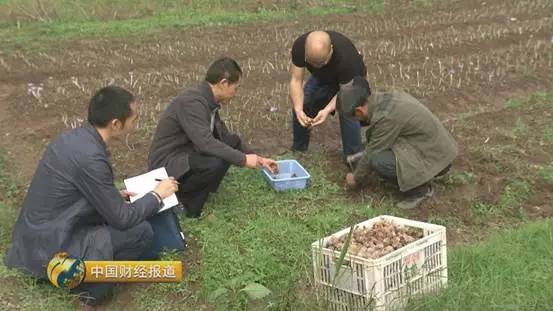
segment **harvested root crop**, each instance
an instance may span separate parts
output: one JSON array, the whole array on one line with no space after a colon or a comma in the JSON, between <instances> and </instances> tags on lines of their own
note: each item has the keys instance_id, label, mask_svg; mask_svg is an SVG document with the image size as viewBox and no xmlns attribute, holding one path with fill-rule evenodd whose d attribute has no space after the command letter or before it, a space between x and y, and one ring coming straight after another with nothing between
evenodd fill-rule
<instances>
[{"instance_id":1,"label":"harvested root crop","mask_svg":"<svg viewBox=\"0 0 553 311\"><path fill-rule=\"evenodd\" d=\"M355 228L351 238L348 250L348 254L370 259L376 259L392 252L423 237L423 233L421 229L409 227L403 227L397 226L392 223L385 221L376 222L371 228L365 227ZM326 247L336 251L342 251L346 240L347 234L339 238L332 237Z\"/></svg>"}]
</instances>

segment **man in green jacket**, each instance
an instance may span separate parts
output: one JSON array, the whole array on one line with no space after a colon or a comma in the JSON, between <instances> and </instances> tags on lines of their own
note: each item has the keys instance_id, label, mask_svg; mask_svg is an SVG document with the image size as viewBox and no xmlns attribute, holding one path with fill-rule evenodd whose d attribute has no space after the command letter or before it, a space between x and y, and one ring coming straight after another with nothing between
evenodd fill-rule
<instances>
[{"instance_id":1,"label":"man in green jacket","mask_svg":"<svg viewBox=\"0 0 553 311\"><path fill-rule=\"evenodd\" d=\"M339 109L343 115L352 117L368 125L366 133L367 143L366 149L353 164L354 171L346 175L346 183L351 187L367 183L373 173L386 181L398 186L405 197L397 206L403 209L412 209L417 207L427 198L431 197L433 193L431 182L434 177L446 174L458 152L456 142L437 117L414 97L400 90L393 90L385 92L376 92L370 95L368 82L362 77L356 77L351 85L340 92L338 100Z\"/></svg>"}]
</instances>

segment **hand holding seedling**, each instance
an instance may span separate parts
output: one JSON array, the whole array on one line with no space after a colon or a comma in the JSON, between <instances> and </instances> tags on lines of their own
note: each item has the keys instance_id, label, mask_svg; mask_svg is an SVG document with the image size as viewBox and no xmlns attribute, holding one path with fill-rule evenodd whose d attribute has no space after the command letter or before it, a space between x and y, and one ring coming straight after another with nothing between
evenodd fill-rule
<instances>
[{"instance_id":1,"label":"hand holding seedling","mask_svg":"<svg viewBox=\"0 0 553 311\"><path fill-rule=\"evenodd\" d=\"M258 157L260 166L267 168L272 174L279 174L278 165L273 159L268 158Z\"/></svg>"},{"instance_id":2,"label":"hand holding seedling","mask_svg":"<svg viewBox=\"0 0 553 311\"><path fill-rule=\"evenodd\" d=\"M319 125L325 122L329 114L329 111L325 109L323 109L318 112L318 114L312 120L311 127L314 127Z\"/></svg>"},{"instance_id":3,"label":"hand holding seedling","mask_svg":"<svg viewBox=\"0 0 553 311\"><path fill-rule=\"evenodd\" d=\"M357 184L354 177L353 173L348 173L346 176L346 182L347 186L351 187L355 187Z\"/></svg>"},{"instance_id":4,"label":"hand holding seedling","mask_svg":"<svg viewBox=\"0 0 553 311\"><path fill-rule=\"evenodd\" d=\"M307 127L307 128L311 127L312 123L313 123L313 119L309 117L301 110L302 111L296 111L296 114L298 121L303 127Z\"/></svg>"}]
</instances>

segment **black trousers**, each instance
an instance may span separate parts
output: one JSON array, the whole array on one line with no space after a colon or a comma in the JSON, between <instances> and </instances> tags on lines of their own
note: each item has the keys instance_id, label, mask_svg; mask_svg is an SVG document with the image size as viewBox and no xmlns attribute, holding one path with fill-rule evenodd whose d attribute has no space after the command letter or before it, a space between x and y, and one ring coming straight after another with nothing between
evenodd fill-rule
<instances>
[{"instance_id":1,"label":"black trousers","mask_svg":"<svg viewBox=\"0 0 553 311\"><path fill-rule=\"evenodd\" d=\"M145 221L125 231L121 231L109 226L108 227L111 238L113 249L113 260L137 260L150 246L153 240L153 231L149 223ZM83 283L70 291L78 296L82 302L89 305L97 305L102 303L113 295L113 291L115 284L111 283ZM106 258L103 260L111 260L112 258Z\"/></svg>"},{"instance_id":2,"label":"black trousers","mask_svg":"<svg viewBox=\"0 0 553 311\"><path fill-rule=\"evenodd\" d=\"M373 171L379 176L387 182L399 187L397 176L396 163L396 158L394 152L391 150L387 150L376 154L371 157L370 166ZM408 195L414 194L423 193L427 191L427 186L430 181L430 179L420 186L405 192ZM435 176L436 177L441 176L445 174L450 170L451 164Z\"/></svg>"},{"instance_id":3,"label":"black trousers","mask_svg":"<svg viewBox=\"0 0 553 311\"><path fill-rule=\"evenodd\" d=\"M189 160L190 170L179 179L179 189L177 193L177 197L184 207L186 216L192 218L200 217L202 211L209 194L216 192L219 186L230 166L230 163L217 157L196 153L190 153ZM239 137L235 135L230 135L224 142L235 149L240 149L241 145L241 141Z\"/></svg>"}]
</instances>

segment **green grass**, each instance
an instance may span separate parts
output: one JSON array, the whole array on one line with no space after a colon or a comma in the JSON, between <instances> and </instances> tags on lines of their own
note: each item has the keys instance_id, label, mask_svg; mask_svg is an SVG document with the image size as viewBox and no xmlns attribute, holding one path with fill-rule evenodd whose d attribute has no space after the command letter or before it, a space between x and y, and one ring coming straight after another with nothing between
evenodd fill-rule
<instances>
[{"instance_id":1,"label":"green grass","mask_svg":"<svg viewBox=\"0 0 553 311\"><path fill-rule=\"evenodd\" d=\"M434 0L415 0L413 1L414 5L416 5L426 7L428 7L432 5L433 1Z\"/></svg>"},{"instance_id":2,"label":"green grass","mask_svg":"<svg viewBox=\"0 0 553 311\"><path fill-rule=\"evenodd\" d=\"M30 22L37 21L42 22L61 21L65 22L74 21L101 20L121 20L153 16L164 12L169 13L178 13L193 10L216 10L220 9L229 10L255 12L266 10L296 10L304 8L311 8L322 7L327 8L339 6L372 7L376 4L381 5L383 1L335 0L310 0L306 1L286 0L275 2L248 0L170 0L145 1L123 0L114 1L101 0L4 0L5 10L9 9L12 14L6 14L6 20L12 22Z\"/></svg>"},{"instance_id":3,"label":"green grass","mask_svg":"<svg viewBox=\"0 0 553 311\"><path fill-rule=\"evenodd\" d=\"M553 107L553 93L549 91L537 91L532 94L526 99L520 100L522 99L511 99L507 101L504 106L510 109L516 109L535 106L540 107Z\"/></svg>"},{"instance_id":4,"label":"green grass","mask_svg":"<svg viewBox=\"0 0 553 311\"><path fill-rule=\"evenodd\" d=\"M476 176L473 172L467 171L463 171L453 170L447 174L444 178L444 182L447 186L454 187L460 185L467 185L472 184L475 182Z\"/></svg>"},{"instance_id":5,"label":"green grass","mask_svg":"<svg viewBox=\"0 0 553 311\"><path fill-rule=\"evenodd\" d=\"M523 106L523 102L519 100L515 99L510 99L505 103L505 107L508 108L518 108Z\"/></svg>"},{"instance_id":6,"label":"green grass","mask_svg":"<svg viewBox=\"0 0 553 311\"><path fill-rule=\"evenodd\" d=\"M506 186L503 192L498 203L499 208L504 209L510 209L520 207L521 204L528 199L532 191L531 187L528 182L524 181L517 180Z\"/></svg>"},{"instance_id":7,"label":"green grass","mask_svg":"<svg viewBox=\"0 0 553 311\"><path fill-rule=\"evenodd\" d=\"M505 105L507 109L503 111L505 118L502 122L481 122L480 130L492 139L486 143L475 142L469 143L468 147L473 150L476 155L476 161L487 165L490 173L494 175L498 174L506 177L509 182L505 187L498 199L482 201L478 199L474 200L472 208L474 214L480 217L489 215L496 216L505 216L506 212L518 211L521 218L527 217L522 207L532 194L544 191L546 189L537 188L533 189L536 180L547 182L551 181L550 164L545 155L551 153L549 141L551 137L551 129L549 112L553 106L553 93L544 91L538 91L521 100L509 100ZM453 171L448 177L445 185L462 185L470 180L458 172ZM471 119L467 124L467 128L478 125ZM540 155L540 160L527 159L533 155Z\"/></svg>"},{"instance_id":8,"label":"green grass","mask_svg":"<svg viewBox=\"0 0 553 311\"><path fill-rule=\"evenodd\" d=\"M319 167L307 164L313 182L306 190L278 193L272 190L258 171L232 168L216 196L211 197L203 217L198 220L186 219L181 222L189 239L198 239L198 248L190 251L199 252L202 260L196 265L186 268L186 276L183 284L156 284L133 289L132 299L134 308L141 310L194 310L200 304L212 304L221 310L266 309L270 310L301 309L313 308L314 304L309 290L304 294L296 289L308 287L312 276L310 244L317 239L351 225L383 213L401 215L386 208L393 205L380 202L381 209L373 209L362 203L351 203L347 200L341 187L328 180ZM0 286L0 297L23 310L72 310L73 297L47 283L40 283L0 264L0 283L11 283L10 287ZM1 259L10 242L12 229L16 216L16 199L7 204L1 203ZM255 293L252 289L268 289L267 297L254 299ZM111 304L115 310L128 307L117 301ZM3 183L3 189L14 188L18 186ZM186 254L193 257L199 254Z\"/></svg>"},{"instance_id":9,"label":"green grass","mask_svg":"<svg viewBox=\"0 0 553 311\"><path fill-rule=\"evenodd\" d=\"M357 9L366 10L381 9L384 2L380 0L367 1L351 0L337 0L329 2L314 1L307 5L301 5L296 1L287 1L279 6L273 5L257 6L255 1L163 1L156 4L143 3L132 1L97 1L93 4L86 1L79 1L69 6L62 0L51 0L49 5L54 13L42 13L49 18L44 21L4 22L0 24L0 39L6 52L16 49L45 49L64 40L83 38L114 37L126 37L130 35L139 35L167 29L182 30L189 27L198 26L225 25L258 21L268 21L280 19L307 16L316 16L328 14L347 13ZM5 7L22 7L21 12L37 11L39 15L43 10L35 7L37 2L33 1L15 1L9 1ZM113 16L114 12L128 12L124 17ZM96 12L97 15L90 15L86 12Z\"/></svg>"},{"instance_id":10,"label":"green grass","mask_svg":"<svg viewBox=\"0 0 553 311\"><path fill-rule=\"evenodd\" d=\"M512 132L515 137L523 137L528 135L529 131L528 127L524 121L523 122L521 118L518 118L515 124L515 126Z\"/></svg>"},{"instance_id":11,"label":"green grass","mask_svg":"<svg viewBox=\"0 0 553 311\"><path fill-rule=\"evenodd\" d=\"M272 309L279 309L285 306L295 306L300 309L305 308L305 298L293 290L307 283L312 275L310 244L319 238L381 213L390 212L385 209L369 209L366 204L350 204L344 197L343 190L328 180L317 167L307 166L312 176L312 184L307 190L278 193L272 190L257 171L234 169L226 178L219 193L208 202L207 216L199 220L184 220L182 225L189 234L198 238L202 254L200 273L191 278L201 278L202 297L225 310L252 308L252 305ZM260 301L252 301L243 289L250 284L259 284L269 289L272 293ZM148 297L138 298L144 300L147 305ZM159 291L163 285L154 285ZM167 287L167 295L172 290Z\"/></svg>"},{"instance_id":12,"label":"green grass","mask_svg":"<svg viewBox=\"0 0 553 311\"><path fill-rule=\"evenodd\" d=\"M428 217L427 222L448 227L453 226L458 226L462 221L458 217L452 216L436 216L432 215Z\"/></svg>"},{"instance_id":13,"label":"green grass","mask_svg":"<svg viewBox=\"0 0 553 311\"><path fill-rule=\"evenodd\" d=\"M3 252L9 240L14 225L13 220L15 217L16 211L15 204L19 191L18 186L14 178L7 174L7 167L6 160L3 154L0 151L0 257Z\"/></svg>"},{"instance_id":14,"label":"green grass","mask_svg":"<svg viewBox=\"0 0 553 311\"><path fill-rule=\"evenodd\" d=\"M530 224L522 228L499 233L489 241L475 245L452 249L448 255L449 282L448 288L438 295L424 299L413 304L408 310L512 310L550 310L553 293L553 267L550 262L553 255L553 221L549 220Z\"/></svg>"},{"instance_id":15,"label":"green grass","mask_svg":"<svg viewBox=\"0 0 553 311\"><path fill-rule=\"evenodd\" d=\"M548 166L541 167L539 168L538 175L544 182L548 183L553 184L553 165L546 165Z\"/></svg>"},{"instance_id":16,"label":"green grass","mask_svg":"<svg viewBox=\"0 0 553 311\"><path fill-rule=\"evenodd\" d=\"M381 209L371 209L365 204L351 202L345 198L343 189L328 179L317 164L318 159L312 159L306 166L312 175L312 184L306 190L277 193L270 189L259 172L245 169L231 169L218 194L210 198L204 216L198 220L184 219L182 225L190 239L198 240L198 248L193 250L202 254L198 264L184 268L188 272L183 284L156 284L133 289L131 306L138 310L195 310L199 305L210 304L221 310L317 310L319 306L312 299L311 283L312 275L310 244L318 238L379 214L400 214L387 207L389 202L384 202ZM545 284L551 281L551 267L544 262L552 256L550 247L553 237L552 222L530 225L524 230L503 234L486 244L453 249L449 256L450 286L442 295L417 302L412 310L454 310L460 306L468 306L468 310L478 310L489 301L492 309L503 310L507 308L522 310L542 306L553 290ZM24 310L72 310L72 300L70 296L48 284L42 284L0 265L0 282L9 282L12 286L0 286L0 295L3 301ZM500 199L501 204L511 206L525 199L530 191L527 183L517 180L506 187ZM16 212L14 202L9 207L1 204L2 218L1 248L7 247ZM452 225L460 220L450 217L431 217L430 222ZM265 291L263 298L254 299L247 293L252 286ZM16 188L8 176L2 175L2 189ZM129 306L119 301L111 304L114 310L123 310Z\"/></svg>"},{"instance_id":17,"label":"green grass","mask_svg":"<svg viewBox=\"0 0 553 311\"><path fill-rule=\"evenodd\" d=\"M506 185L498 201L494 203L490 202L476 202L473 206L473 211L477 216L498 215L504 215L506 211L521 210L522 204L529 198L532 193L531 185L527 181L521 180L516 180L507 185Z\"/></svg>"},{"instance_id":18,"label":"green grass","mask_svg":"<svg viewBox=\"0 0 553 311\"><path fill-rule=\"evenodd\" d=\"M546 142L550 142L549 143L553 141L553 125L550 125L546 127L543 132L543 138Z\"/></svg>"}]
</instances>

